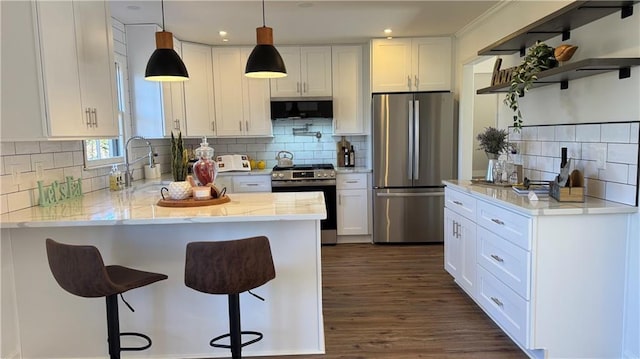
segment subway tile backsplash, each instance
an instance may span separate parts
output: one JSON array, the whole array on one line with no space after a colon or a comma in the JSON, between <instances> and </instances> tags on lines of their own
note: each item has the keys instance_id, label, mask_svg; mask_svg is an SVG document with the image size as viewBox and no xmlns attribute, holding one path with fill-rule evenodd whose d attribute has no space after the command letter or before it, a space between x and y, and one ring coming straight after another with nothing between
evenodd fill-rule
<instances>
[{"instance_id":1,"label":"subway tile backsplash","mask_svg":"<svg viewBox=\"0 0 640 359\"><path fill-rule=\"evenodd\" d=\"M631 205L637 205L638 181L638 164L640 121L628 122L542 126L525 126L518 132L513 128L509 128L509 141L517 144L520 151L514 158L515 162L524 166L524 176L532 180L553 180L560 170L561 147L566 147L568 155L572 160L572 168L582 171L585 177L586 194L589 196ZM599 168L597 164L599 158L605 158L605 165Z\"/></svg>"}]
</instances>

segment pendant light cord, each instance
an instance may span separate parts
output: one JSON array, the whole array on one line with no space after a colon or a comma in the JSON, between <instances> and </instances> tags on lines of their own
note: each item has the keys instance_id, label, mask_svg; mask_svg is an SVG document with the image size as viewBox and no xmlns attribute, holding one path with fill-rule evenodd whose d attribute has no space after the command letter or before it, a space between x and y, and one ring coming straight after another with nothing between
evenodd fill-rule
<instances>
[{"instance_id":1,"label":"pendant light cord","mask_svg":"<svg viewBox=\"0 0 640 359\"><path fill-rule=\"evenodd\" d=\"M263 27L267 26L266 25L265 18L265 0L262 0L262 7L263 23Z\"/></svg>"},{"instance_id":2,"label":"pendant light cord","mask_svg":"<svg viewBox=\"0 0 640 359\"><path fill-rule=\"evenodd\" d=\"M164 6L164 2L165 1L161 0L161 4L162 18L162 28L164 32L165 30L165 23Z\"/></svg>"}]
</instances>

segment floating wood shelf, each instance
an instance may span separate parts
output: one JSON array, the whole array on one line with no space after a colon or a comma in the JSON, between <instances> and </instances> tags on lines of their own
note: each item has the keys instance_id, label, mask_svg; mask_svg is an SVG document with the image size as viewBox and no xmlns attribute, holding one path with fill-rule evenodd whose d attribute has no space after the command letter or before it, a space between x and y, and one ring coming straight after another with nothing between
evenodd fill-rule
<instances>
[{"instance_id":1,"label":"floating wood shelf","mask_svg":"<svg viewBox=\"0 0 640 359\"><path fill-rule=\"evenodd\" d=\"M539 72L537 76L538 78L531 88L546 86L553 84L560 84L562 89L568 88L568 81L612 71L619 71L619 78L626 78L630 76L630 68L634 66L640 66L640 58L594 58L592 59L586 59L562 65L555 68ZM510 84L501 84L476 90L478 94L488 94L493 93L508 92Z\"/></svg>"},{"instance_id":2,"label":"floating wood shelf","mask_svg":"<svg viewBox=\"0 0 640 359\"><path fill-rule=\"evenodd\" d=\"M520 52L521 56L524 56L526 49L531 46L537 41L544 41L561 34L563 35L563 41L570 39L570 31L591 22L613 13L617 11L621 11L621 19L633 15L633 5L640 1L576 1L541 19L509 35L479 51L477 55L505 55Z\"/></svg>"}]
</instances>

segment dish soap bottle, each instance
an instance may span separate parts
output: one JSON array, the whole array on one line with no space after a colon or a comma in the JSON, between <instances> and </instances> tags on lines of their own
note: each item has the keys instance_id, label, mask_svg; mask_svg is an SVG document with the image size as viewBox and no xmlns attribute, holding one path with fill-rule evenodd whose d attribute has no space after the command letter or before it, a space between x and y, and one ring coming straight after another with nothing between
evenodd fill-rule
<instances>
[{"instance_id":1,"label":"dish soap bottle","mask_svg":"<svg viewBox=\"0 0 640 359\"><path fill-rule=\"evenodd\" d=\"M122 174L118 168L119 167L115 164L114 164L110 173L109 178L109 187L111 191L118 191L122 189Z\"/></svg>"},{"instance_id":2,"label":"dish soap bottle","mask_svg":"<svg viewBox=\"0 0 640 359\"><path fill-rule=\"evenodd\" d=\"M207 142L207 138L204 136L199 148L194 151L195 155L198 159L193 166L193 172L194 176L201 186L203 186L214 183L217 172L216 164L213 158L214 154L214 149L209 146Z\"/></svg>"}]
</instances>

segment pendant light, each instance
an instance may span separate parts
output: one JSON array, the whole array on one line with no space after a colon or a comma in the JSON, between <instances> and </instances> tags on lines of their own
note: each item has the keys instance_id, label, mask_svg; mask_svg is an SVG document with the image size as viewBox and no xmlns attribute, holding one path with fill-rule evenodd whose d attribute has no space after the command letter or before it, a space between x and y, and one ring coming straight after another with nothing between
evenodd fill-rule
<instances>
[{"instance_id":1,"label":"pendant light","mask_svg":"<svg viewBox=\"0 0 640 359\"><path fill-rule=\"evenodd\" d=\"M265 27L265 15L264 0L262 0L262 4L263 26L256 29L257 37L257 44L248 58L245 70L245 76L253 78L281 78L287 76L285 64L277 50L273 45L273 31L271 27Z\"/></svg>"},{"instance_id":2,"label":"pendant light","mask_svg":"<svg viewBox=\"0 0 640 359\"><path fill-rule=\"evenodd\" d=\"M164 6L163 1L161 1L162 13L162 32L155 32L156 45L156 49L152 54L148 61L145 72L145 80L166 82L175 81L184 81L189 79L187 70L182 60L175 51L173 45L173 33L165 31Z\"/></svg>"}]
</instances>

